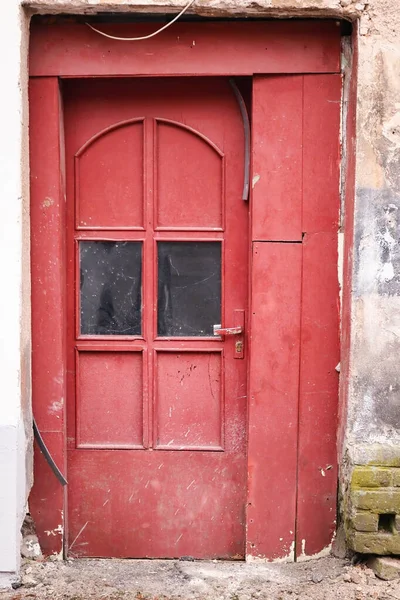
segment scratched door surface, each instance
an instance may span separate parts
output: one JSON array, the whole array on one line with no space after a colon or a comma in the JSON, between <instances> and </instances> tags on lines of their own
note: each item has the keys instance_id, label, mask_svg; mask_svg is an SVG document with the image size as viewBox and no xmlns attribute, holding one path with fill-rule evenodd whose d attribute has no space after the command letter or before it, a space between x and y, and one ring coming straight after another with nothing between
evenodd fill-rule
<instances>
[{"instance_id":1,"label":"scratched door surface","mask_svg":"<svg viewBox=\"0 0 400 600\"><path fill-rule=\"evenodd\" d=\"M246 471L246 335L213 335L213 325L245 328L247 303L248 207L241 199L243 180L243 122L233 93L226 79L153 79L64 81L64 100L68 227L67 259L68 317L68 551L71 556L241 558L244 554Z\"/></svg>"}]
</instances>

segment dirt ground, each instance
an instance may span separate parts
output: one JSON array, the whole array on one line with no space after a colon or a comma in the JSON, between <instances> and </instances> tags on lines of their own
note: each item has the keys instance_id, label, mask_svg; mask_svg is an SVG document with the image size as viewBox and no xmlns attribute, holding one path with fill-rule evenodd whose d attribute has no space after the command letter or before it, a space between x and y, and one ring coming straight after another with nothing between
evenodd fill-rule
<instances>
[{"instance_id":1,"label":"dirt ground","mask_svg":"<svg viewBox=\"0 0 400 600\"><path fill-rule=\"evenodd\" d=\"M61 600L201 600L307 600L400 600L400 580L388 582L378 579L370 569L363 564L352 565L349 561L330 557L294 564L207 562L148 560L72 560L65 562L47 560L42 562L25 560L22 569L21 588L0 592L0 600L42 599Z\"/></svg>"}]
</instances>

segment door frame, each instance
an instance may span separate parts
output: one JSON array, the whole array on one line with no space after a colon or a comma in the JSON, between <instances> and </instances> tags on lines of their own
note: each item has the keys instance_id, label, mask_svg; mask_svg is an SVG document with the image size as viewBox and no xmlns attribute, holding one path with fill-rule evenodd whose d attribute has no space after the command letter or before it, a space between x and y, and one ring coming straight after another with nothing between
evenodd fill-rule
<instances>
[{"instance_id":1,"label":"door frame","mask_svg":"<svg viewBox=\"0 0 400 600\"><path fill-rule=\"evenodd\" d=\"M337 21L292 21L178 23L155 38L141 42L120 42L101 36L82 24L61 22L49 25L42 21L32 23L30 49L30 99L32 326L33 411L41 433L56 463L66 473L65 391L68 374L66 370L65 241L65 211L62 82L63 77L252 76L257 82L257 102L253 102L251 214L249 298L251 302L248 338L248 498L246 514L246 559L295 559L325 551L333 537L336 514L337 461L336 450L337 378L319 358L315 341L310 346L309 322L314 316L327 335L323 338L331 354L332 370L339 361L337 242L339 205L340 31ZM49 471L42 454L35 449L35 482L29 502L44 554L62 554L67 527L67 493ZM148 33L148 24L100 24L99 29L117 36L130 37ZM301 174L301 193L288 211L281 209L284 194L295 194L299 182L290 184L291 176L281 177L297 164ZM317 162L314 139L319 139L321 119L331 124L321 142L328 149ZM328 402L323 394L313 403L309 380L315 385L328 386ZM318 186L324 184L325 222L315 219L321 199ZM327 441L327 449L312 442L317 422ZM274 130L279 133L281 144L264 144ZM315 281L326 290L323 294L307 292ZM304 119L314 102L318 118ZM322 251L327 258L324 264L314 258ZM280 388L269 383L280 374ZM285 148L295 148L297 155L288 156ZM309 518L318 507L320 519ZM323 463L315 454L323 450ZM299 228L285 227L297 221ZM291 309L282 315L282 305ZM318 185L311 186L311 176ZM270 302L265 303L266 289ZM322 369L326 378L318 377Z\"/></svg>"}]
</instances>

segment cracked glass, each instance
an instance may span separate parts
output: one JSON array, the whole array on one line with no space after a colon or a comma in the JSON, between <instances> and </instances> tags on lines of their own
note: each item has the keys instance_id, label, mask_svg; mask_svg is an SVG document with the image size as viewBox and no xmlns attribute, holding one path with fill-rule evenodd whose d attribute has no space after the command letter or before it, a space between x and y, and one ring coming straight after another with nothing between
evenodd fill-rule
<instances>
[{"instance_id":1,"label":"cracked glass","mask_svg":"<svg viewBox=\"0 0 400 600\"><path fill-rule=\"evenodd\" d=\"M213 336L213 325L221 323L221 242L158 242L158 335L163 337L196 336Z\"/></svg>"},{"instance_id":2,"label":"cracked glass","mask_svg":"<svg viewBox=\"0 0 400 600\"><path fill-rule=\"evenodd\" d=\"M117 335L140 336L142 331L142 242L112 241L81 241L79 245L80 255L80 334L85 335Z\"/></svg>"}]
</instances>

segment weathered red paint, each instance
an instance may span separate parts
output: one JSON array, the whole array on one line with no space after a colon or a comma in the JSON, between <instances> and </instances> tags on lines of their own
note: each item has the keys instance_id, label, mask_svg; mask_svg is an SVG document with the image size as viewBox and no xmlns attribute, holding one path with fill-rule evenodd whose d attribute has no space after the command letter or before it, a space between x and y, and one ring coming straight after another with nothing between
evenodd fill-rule
<instances>
[{"instance_id":1,"label":"weathered red paint","mask_svg":"<svg viewBox=\"0 0 400 600\"><path fill-rule=\"evenodd\" d=\"M251 357L248 433L249 493L247 513L247 554L272 559L295 554L302 553L302 539L306 554L319 552L330 540L333 525L337 380L329 358L337 357L336 233L338 209L338 157L340 76L322 73L339 71L340 31L335 23L278 23L195 24L197 38L193 38L193 24L186 23L144 44L127 44L104 39L80 24L32 25L31 56L32 257L34 409L37 419L60 467L65 459L65 438L62 411L47 421L55 400L65 397L65 366L62 337L65 330L65 259L63 251L65 225L63 210L61 109L56 78L37 75L76 77L98 75L177 75L274 73L272 77L255 76L253 95L253 187L251 209L253 252L251 277L253 300L250 343L245 346L245 360L234 360L226 379L234 381ZM173 372L178 355L197 356L201 372L204 355L212 355L211 372L217 371L223 343L187 340L174 344L152 338L156 317L146 320L145 336L151 341L145 349L144 340L112 342L81 339L73 343L76 322L69 318L69 400L75 395L75 364L79 368L78 391L88 395L89 403L80 406L79 450L74 450L74 403L68 421L72 436L68 476L75 521L72 553L84 554L88 544L96 544L101 556L131 555L131 547L114 536L120 514L127 515L126 498L97 502L108 479L135 483L127 455L146 452L134 449L90 450L97 434L87 409L99 398L98 414L100 425L107 422L99 390L86 391L90 379L102 380L95 354L114 371L142 372L143 429L128 427L130 437L147 448L154 436L150 398L162 418L166 401L156 375L152 353L160 351L159 373ZM125 204L115 214L112 204L79 203L75 221L71 211L68 230L81 239L197 239L222 239L232 212L219 213L206 180L199 194L208 201L192 207L193 225L182 220L184 206L167 192L153 198L154 212ZM66 507L61 489L40 455L36 462L36 482L30 505L46 552L60 551L60 519ZM133 119L131 110L118 103L116 90L104 112L90 111L79 116L82 138L69 153L69 174L73 170L71 155L86 141L116 121ZM155 542L147 526L138 536L138 555L173 556L167 530L164 542ZM149 243L144 262L145 297L152 305L155 292L155 247ZM249 247L237 233L244 223L233 226L232 266L246 261ZM219 556L229 546L226 556L243 554L242 537L236 520L236 548L224 536L212 550ZM208 557L200 530L200 540L186 546L180 537L177 554ZM82 104L89 103L91 85L66 82L66 94L74 105L78 86ZM133 409L128 400L134 395L138 410L139 391L122 383L124 413ZM107 31L132 36L145 26L103 25ZM167 458L165 478L173 488L181 484L171 458ZM196 103L185 125L206 122L208 117ZM94 539L89 519L101 509L103 528ZM240 307L233 296L225 299L232 311L223 324L236 326L234 310ZM148 484L142 500L156 507L157 490ZM166 182L175 166L166 152L164 166L159 173ZM196 524L209 523L212 510L209 505L196 515ZM69 275L71 284L76 263L71 235L69 245ZM170 433L168 419L160 419L160 447ZM156 107L161 81L147 80ZM155 156L147 144L143 182ZM218 431L199 427L199 437L211 435L218 446ZM117 423L112 435L125 444L123 424ZM235 477L236 499L242 497L243 479ZM159 449L150 453L181 456L184 452ZM115 169L123 164L124 154L115 149ZM136 169L126 187L141 185ZM69 286L69 312L74 311L75 295ZM96 195L105 187L98 168ZM259 46L268 33L268 52L264 55ZM181 115L169 113L160 117L180 122ZM216 419L211 404L206 405L207 419ZM212 142L219 126L205 133L196 125ZM233 184L243 175L241 171L226 179ZM115 90L132 83L113 80ZM163 133L179 135L173 123ZM334 465L322 475L320 462ZM215 43L223 42L224 52L215 52ZM152 469L151 463L139 463L137 469ZM201 378L194 399L200 397L203 384ZM108 82L96 82L97 89L107 89ZM143 56L154 49L158 60ZM174 523L174 516L164 511L165 520ZM79 522L80 507L89 518ZM316 352L319 344L325 343L327 352ZM219 93L212 99L221 109ZM243 222L246 205L240 201ZM146 113L136 114L139 125ZM200 474L196 468L188 484ZM212 214L212 226L203 219ZM246 285L240 285L240 294L246 294ZM217 450L203 454L222 456ZM143 124L143 140L149 125ZM185 154L177 161L185 166ZM225 273L226 283L234 277ZM96 174L96 160L90 169ZM351 176L347 187L351 197ZM97 220L87 225L89 216ZM166 111L175 104L168 101ZM218 503L219 487L214 496Z\"/></svg>"},{"instance_id":2,"label":"weathered red paint","mask_svg":"<svg viewBox=\"0 0 400 600\"><path fill-rule=\"evenodd\" d=\"M340 124L342 79L340 75L333 74L317 75L304 75L303 110L303 129L302 224L302 233L338 232L339 223L339 190L340 142L338 133Z\"/></svg>"},{"instance_id":3,"label":"weathered red paint","mask_svg":"<svg viewBox=\"0 0 400 600\"><path fill-rule=\"evenodd\" d=\"M269 434L272 447L254 433L249 436L250 492L251 512L262 504L264 512L261 521L273 520L272 535L251 539L251 531L258 528L249 522L249 551L257 556L280 557L288 555L295 546L295 555L318 553L331 543L336 520L336 444L338 377L335 368L339 360L338 312L337 235L339 211L339 141L341 78L337 75L306 75L283 77L255 77L253 92L253 242L265 241L265 245L257 243L258 252L268 254L272 242L281 242L282 252L293 246L302 255L300 271L294 275L286 264L273 283L279 290L280 277L290 285L297 285L297 277L301 277L301 309L290 300L276 302L270 307L270 284L265 289L266 296L257 294L259 280L269 281L270 273L259 272L259 261L253 263L252 349L251 354L250 399L249 428L256 427L262 418L269 423L276 392L271 391L268 385L260 389L260 378L263 373L268 382L279 380L279 390L286 403L280 416L272 414L271 431L278 431L288 445L279 461L272 461L267 478L261 475L269 456L280 449L282 443ZM299 348L284 346L281 341L271 340L271 325L282 321L288 311L293 319L301 316ZM274 357L276 347L280 348L282 361L299 360L299 372L285 367L279 378L269 371L269 357ZM262 328L259 323L259 310L269 310L268 317L261 317ZM271 491L271 480L282 482ZM279 510L274 518L272 514L278 502ZM261 309L264 302L269 307Z\"/></svg>"},{"instance_id":4,"label":"weathered red paint","mask_svg":"<svg viewBox=\"0 0 400 600\"><path fill-rule=\"evenodd\" d=\"M57 23L46 24L36 23L32 28L30 52L30 76L56 75L64 77L117 76L216 75L252 75L256 73L319 73L340 71L340 34L339 23L334 21L304 21L300 22L276 21L259 22L203 23L177 23L159 35L139 43L120 42L106 38L88 28L85 24ZM97 28L113 35L124 37L145 35L156 28L156 24L98 24Z\"/></svg>"},{"instance_id":5,"label":"weathered red paint","mask_svg":"<svg viewBox=\"0 0 400 600\"><path fill-rule=\"evenodd\" d=\"M234 338L162 338L157 335L156 321L157 285L156 243L164 240L219 241L223 248L223 326L233 326L236 309L247 310L248 205L241 200L243 177L243 123L228 80L178 79L168 80L149 79L64 82L68 226L68 371L72 377L68 392L69 553L80 556L235 558L244 557L244 519L246 487L246 362L234 360ZM135 340L123 337L79 335L79 289L76 241L84 239L143 240L144 334ZM87 145L96 136L96 143Z\"/></svg>"},{"instance_id":6,"label":"weathered red paint","mask_svg":"<svg viewBox=\"0 0 400 600\"><path fill-rule=\"evenodd\" d=\"M32 310L32 384L33 412L42 435L59 468L65 472L65 433L64 404L66 396L65 329L65 268L64 240L65 218L65 202L62 180L63 166L61 160L61 108L58 78L34 78L30 83L29 93L30 109L30 120L31 242ZM42 550L46 554L62 552L64 520L64 490L54 476L37 447L35 447L34 484L29 501L30 509L35 520Z\"/></svg>"},{"instance_id":7,"label":"weathered red paint","mask_svg":"<svg viewBox=\"0 0 400 600\"><path fill-rule=\"evenodd\" d=\"M329 545L332 540L336 525L337 475L337 455L336 444L339 376L335 369L339 361L339 293L338 270L339 170L340 153L338 132L340 125L341 95L341 77L337 75L304 76L303 149L303 195L302 212L303 244L301 350L299 411L297 516L296 527L296 556L317 554Z\"/></svg>"},{"instance_id":8,"label":"weathered red paint","mask_svg":"<svg viewBox=\"0 0 400 600\"><path fill-rule=\"evenodd\" d=\"M301 347L299 413L297 503L296 538L296 556L317 554L329 546L333 538L336 525L337 476L336 436L337 426L338 385L339 376L335 369L339 361L339 321L337 259L337 234L329 232L305 234L302 245L303 253L301 311Z\"/></svg>"},{"instance_id":9,"label":"weathered red paint","mask_svg":"<svg viewBox=\"0 0 400 600\"><path fill-rule=\"evenodd\" d=\"M290 244L253 242L252 269L251 344L250 369L248 443L249 467L247 523L247 554L256 557L272 559L293 556L295 532L298 414L300 342L300 315L302 246L297 243Z\"/></svg>"},{"instance_id":10,"label":"weathered red paint","mask_svg":"<svg viewBox=\"0 0 400 600\"><path fill-rule=\"evenodd\" d=\"M257 241L302 241L302 205L303 111L303 75L282 77L276 76L269 77L261 76L255 77L253 81L253 159L252 198L253 202L252 215L252 240Z\"/></svg>"}]
</instances>

